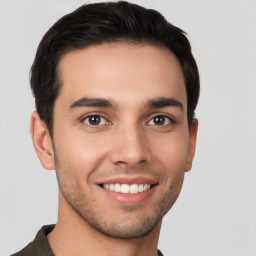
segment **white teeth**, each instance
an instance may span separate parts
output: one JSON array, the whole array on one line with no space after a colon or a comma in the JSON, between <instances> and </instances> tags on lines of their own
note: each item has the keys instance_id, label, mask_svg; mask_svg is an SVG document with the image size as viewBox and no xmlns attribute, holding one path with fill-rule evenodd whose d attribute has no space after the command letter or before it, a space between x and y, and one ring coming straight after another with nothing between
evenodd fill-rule
<instances>
[{"instance_id":1,"label":"white teeth","mask_svg":"<svg viewBox=\"0 0 256 256\"><path fill-rule=\"evenodd\" d=\"M130 191L128 191L132 194L134 194L138 193L138 185L136 184L132 184L130 187Z\"/></svg>"},{"instance_id":2,"label":"white teeth","mask_svg":"<svg viewBox=\"0 0 256 256\"><path fill-rule=\"evenodd\" d=\"M120 184L115 184L115 192L120 192L121 190L121 188Z\"/></svg>"},{"instance_id":3,"label":"white teeth","mask_svg":"<svg viewBox=\"0 0 256 256\"><path fill-rule=\"evenodd\" d=\"M132 194L136 194L142 192L144 192L150 189L151 185L149 184L130 184L132 185L124 184L120 184L116 183L118 184L103 184L103 188L104 188L111 191L124 193L128 194L128 193Z\"/></svg>"},{"instance_id":4,"label":"white teeth","mask_svg":"<svg viewBox=\"0 0 256 256\"><path fill-rule=\"evenodd\" d=\"M124 193L129 193L129 185L125 184L122 184L121 187L121 191L119 192Z\"/></svg>"},{"instance_id":5,"label":"white teeth","mask_svg":"<svg viewBox=\"0 0 256 256\"><path fill-rule=\"evenodd\" d=\"M103 184L103 186L104 188L109 190L110 189L110 185L108 184Z\"/></svg>"}]
</instances>

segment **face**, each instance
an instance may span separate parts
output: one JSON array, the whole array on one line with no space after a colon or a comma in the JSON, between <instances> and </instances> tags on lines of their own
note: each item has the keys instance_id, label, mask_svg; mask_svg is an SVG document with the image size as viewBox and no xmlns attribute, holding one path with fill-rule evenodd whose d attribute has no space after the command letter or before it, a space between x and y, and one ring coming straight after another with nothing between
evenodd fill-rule
<instances>
[{"instance_id":1,"label":"face","mask_svg":"<svg viewBox=\"0 0 256 256\"><path fill-rule=\"evenodd\" d=\"M55 166L62 199L83 221L102 233L115 238L133 238L144 236L158 226L166 212L172 207L180 192L185 172L190 170L195 149L196 131L196 120L189 133L187 118L187 101L184 80L180 65L175 57L169 50L152 46L141 46L121 44L105 44L67 53L59 63L62 86L61 92L55 103L54 112L54 126L53 135Z\"/></svg>"}]
</instances>

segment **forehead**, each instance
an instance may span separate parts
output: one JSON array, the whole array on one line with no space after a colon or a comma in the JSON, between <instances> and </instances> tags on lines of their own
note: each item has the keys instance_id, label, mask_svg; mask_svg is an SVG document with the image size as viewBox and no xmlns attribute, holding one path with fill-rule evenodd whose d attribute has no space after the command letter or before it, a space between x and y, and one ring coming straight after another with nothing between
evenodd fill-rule
<instances>
[{"instance_id":1,"label":"forehead","mask_svg":"<svg viewBox=\"0 0 256 256\"><path fill-rule=\"evenodd\" d=\"M59 98L56 100L66 104L70 104L78 99L82 97L95 97L108 98L121 104L132 100L133 104L138 103L142 103L150 98L163 97L173 97L181 101L186 109L186 93L184 79L181 66L177 58L168 49L154 46L144 45L132 45L117 43L113 44L106 44L93 46L80 50L71 51L63 56L59 63L59 67L60 78L62 86Z\"/></svg>"}]
</instances>

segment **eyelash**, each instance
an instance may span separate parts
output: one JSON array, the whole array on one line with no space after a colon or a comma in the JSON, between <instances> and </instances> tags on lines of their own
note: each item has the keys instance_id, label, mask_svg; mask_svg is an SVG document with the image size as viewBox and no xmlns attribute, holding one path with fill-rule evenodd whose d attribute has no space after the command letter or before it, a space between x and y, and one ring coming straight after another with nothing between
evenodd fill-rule
<instances>
[{"instance_id":1,"label":"eyelash","mask_svg":"<svg viewBox=\"0 0 256 256\"><path fill-rule=\"evenodd\" d=\"M111 124L105 117L99 114L90 114L82 119L82 122L91 127L97 127L105 125L107 125ZM168 117L170 116L162 115L157 115L153 117L147 122L147 125L152 126L168 126L169 124L173 124L175 123L172 118ZM85 120L91 118L99 118L101 119L98 124L97 122L95 125L91 124L90 123L89 119L87 123ZM152 121L153 123L156 119L157 118L164 118L164 123L159 125L155 124L156 123L151 124ZM102 122L102 119L105 119L104 124L100 123ZM167 125L165 122L168 121Z\"/></svg>"},{"instance_id":2,"label":"eyelash","mask_svg":"<svg viewBox=\"0 0 256 256\"><path fill-rule=\"evenodd\" d=\"M165 115L158 115L153 117L152 117L148 123L149 125L162 126L166 126L170 124L172 124L175 122L172 120L173 119ZM164 122L168 121L168 123L166 124L162 124L158 125L154 123L155 124L150 124L150 122L155 122L153 121L157 119L155 118L164 118Z\"/></svg>"},{"instance_id":3,"label":"eyelash","mask_svg":"<svg viewBox=\"0 0 256 256\"><path fill-rule=\"evenodd\" d=\"M110 124L104 116L97 114L93 114L89 115L82 119L82 122L88 125L89 126L93 127L96 126L100 126ZM89 123L89 119L87 124L85 120L90 118L99 118L101 119L99 124L98 124L94 125ZM100 124L102 121L102 119L104 119L106 123L104 124Z\"/></svg>"}]
</instances>

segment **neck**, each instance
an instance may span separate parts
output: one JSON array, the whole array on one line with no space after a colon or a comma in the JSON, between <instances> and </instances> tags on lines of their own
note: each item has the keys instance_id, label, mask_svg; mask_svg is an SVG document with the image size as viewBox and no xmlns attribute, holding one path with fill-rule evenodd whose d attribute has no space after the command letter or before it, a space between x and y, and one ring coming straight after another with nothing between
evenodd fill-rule
<instances>
[{"instance_id":1,"label":"neck","mask_svg":"<svg viewBox=\"0 0 256 256\"><path fill-rule=\"evenodd\" d=\"M65 200L60 200L58 219L57 223L54 229L47 237L51 248L54 254L63 256L74 255L80 256L84 255L107 256L109 255L114 256L120 255L125 256L140 256L144 255L153 256L157 256L157 247L161 224L160 222L147 236L131 239L119 239L106 236L95 229L83 219L67 204Z\"/></svg>"}]
</instances>

